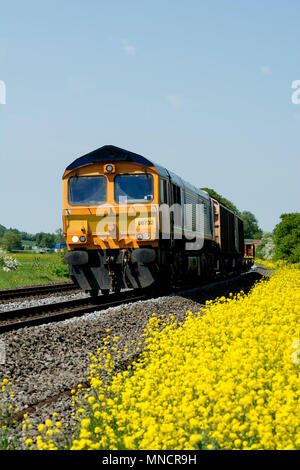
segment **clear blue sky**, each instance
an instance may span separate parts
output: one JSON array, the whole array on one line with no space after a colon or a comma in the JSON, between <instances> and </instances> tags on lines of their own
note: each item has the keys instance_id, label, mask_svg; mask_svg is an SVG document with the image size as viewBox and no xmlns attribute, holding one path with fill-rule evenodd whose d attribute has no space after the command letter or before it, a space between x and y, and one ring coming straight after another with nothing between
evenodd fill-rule
<instances>
[{"instance_id":1,"label":"clear blue sky","mask_svg":"<svg viewBox=\"0 0 300 470\"><path fill-rule=\"evenodd\" d=\"M291 103L292 82L300 78L300 1L270 1L130 0L26 0L0 2L0 79L6 83L6 104L0 104L0 223L30 232L56 230L61 224L61 179L64 169L73 159L103 145L112 144L137 152L165 166L196 186L212 188L235 203L240 210L249 210L255 214L262 229L270 232L278 222L281 213L299 211L300 147L300 105Z\"/></svg>"}]
</instances>

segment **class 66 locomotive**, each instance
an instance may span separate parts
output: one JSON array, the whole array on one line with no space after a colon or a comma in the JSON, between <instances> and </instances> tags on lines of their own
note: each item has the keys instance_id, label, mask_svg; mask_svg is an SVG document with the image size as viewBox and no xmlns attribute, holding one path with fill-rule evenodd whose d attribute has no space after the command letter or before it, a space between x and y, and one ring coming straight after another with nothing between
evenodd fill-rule
<instances>
[{"instance_id":1,"label":"class 66 locomotive","mask_svg":"<svg viewBox=\"0 0 300 470\"><path fill-rule=\"evenodd\" d=\"M119 291L124 288L166 290L174 286L192 285L212 279L219 274L238 273L245 269L243 222L239 217L205 192L188 183L170 171L140 155L111 145L107 145L78 158L66 168L63 177L63 227L68 250L66 255L70 276L76 285L93 296Z\"/></svg>"}]
</instances>

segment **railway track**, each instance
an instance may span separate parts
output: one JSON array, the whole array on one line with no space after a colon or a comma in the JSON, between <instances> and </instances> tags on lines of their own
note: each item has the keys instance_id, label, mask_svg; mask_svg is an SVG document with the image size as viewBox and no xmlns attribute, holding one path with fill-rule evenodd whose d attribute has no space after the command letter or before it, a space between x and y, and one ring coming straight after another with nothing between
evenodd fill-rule
<instances>
[{"instance_id":1,"label":"railway track","mask_svg":"<svg viewBox=\"0 0 300 470\"><path fill-rule=\"evenodd\" d=\"M144 300L148 297L144 294L135 294L131 291L117 294L111 294L108 296L101 296L94 298L82 298L48 304L8 310L0 312L0 334L9 331L31 326L35 326L52 322L60 321L87 313L93 312L97 310L101 310L140 300Z\"/></svg>"},{"instance_id":2,"label":"railway track","mask_svg":"<svg viewBox=\"0 0 300 470\"><path fill-rule=\"evenodd\" d=\"M73 282L62 282L56 283L49 284L25 286L9 289L0 290L0 301L12 300L19 298L35 296L44 295L48 295L54 293L66 292L79 290Z\"/></svg>"},{"instance_id":3,"label":"railway track","mask_svg":"<svg viewBox=\"0 0 300 470\"><path fill-rule=\"evenodd\" d=\"M131 290L119 293L113 293L105 296L82 298L63 301L50 304L46 304L8 310L0 312L0 334L9 331L15 330L26 327L35 326L48 323L60 321L77 316L81 316L88 313L113 307L132 302L154 298L161 295L161 292L156 294L147 292L137 293ZM225 279L221 279L199 286L183 286L174 288L171 293L175 294L186 290L202 288L204 290L233 279L234 277L230 276ZM69 287L77 288L69 282L69 286L65 285L65 290ZM55 285L52 285L54 292Z\"/></svg>"}]
</instances>

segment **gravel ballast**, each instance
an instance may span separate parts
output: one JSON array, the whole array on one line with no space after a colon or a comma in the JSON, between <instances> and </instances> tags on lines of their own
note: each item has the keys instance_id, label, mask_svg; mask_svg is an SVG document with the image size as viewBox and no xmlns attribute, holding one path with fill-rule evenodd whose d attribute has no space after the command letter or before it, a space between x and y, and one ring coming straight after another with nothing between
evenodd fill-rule
<instances>
[{"instance_id":1,"label":"gravel ballast","mask_svg":"<svg viewBox=\"0 0 300 470\"><path fill-rule=\"evenodd\" d=\"M49 418L55 410L66 422L72 422L71 413L73 409L71 405L72 400L65 392L75 387L80 383L84 383L89 375L90 353L95 353L102 343L102 339L107 335L106 329L110 329L110 335L119 337L117 348L123 351L127 346L129 356L135 354L135 346L131 345L133 341L137 342L142 339L142 334L149 320L154 312L157 316L173 314L179 322L184 321L187 310L197 312L206 305L204 301L243 290L247 292L255 282L261 278L265 271L261 269L257 269L236 278L172 295L125 305L121 307L112 308L66 321L22 329L1 334L0 339L5 345L6 355L5 364L0 365L0 379L7 378L12 382L15 393L14 405L22 410L45 401L42 405L32 409L29 417L34 427ZM21 436L21 425L17 426L17 433ZM54 402L50 400L52 396L56 396ZM20 448L24 445L20 438Z\"/></svg>"},{"instance_id":2,"label":"gravel ballast","mask_svg":"<svg viewBox=\"0 0 300 470\"><path fill-rule=\"evenodd\" d=\"M81 292L76 293L61 295L54 295L46 297L42 297L18 300L15 300L10 302L0 303L0 313L11 310L32 307L40 305L44 305L61 302L69 300L78 299L88 297L88 294Z\"/></svg>"}]
</instances>

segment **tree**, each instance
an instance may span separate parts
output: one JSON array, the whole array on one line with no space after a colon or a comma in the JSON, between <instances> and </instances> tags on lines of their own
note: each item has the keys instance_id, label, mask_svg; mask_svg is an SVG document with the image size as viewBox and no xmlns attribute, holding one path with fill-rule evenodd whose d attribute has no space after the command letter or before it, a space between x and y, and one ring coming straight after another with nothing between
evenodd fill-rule
<instances>
[{"instance_id":1,"label":"tree","mask_svg":"<svg viewBox=\"0 0 300 470\"><path fill-rule=\"evenodd\" d=\"M241 213L233 203L219 194L214 190L210 188L200 188L205 191L209 194L209 195L217 200L222 204L239 216L241 215Z\"/></svg>"},{"instance_id":2,"label":"tree","mask_svg":"<svg viewBox=\"0 0 300 470\"><path fill-rule=\"evenodd\" d=\"M4 226L0 224L0 238L3 237L4 234L7 230Z\"/></svg>"},{"instance_id":3,"label":"tree","mask_svg":"<svg viewBox=\"0 0 300 470\"><path fill-rule=\"evenodd\" d=\"M257 258L261 258L269 260L274 256L274 249L275 247L273 237L273 233L269 232L264 232L262 236L260 244L257 247L256 252L256 256Z\"/></svg>"},{"instance_id":4,"label":"tree","mask_svg":"<svg viewBox=\"0 0 300 470\"><path fill-rule=\"evenodd\" d=\"M65 243L65 239L63 231L61 228L60 228L55 231L55 242L59 244L63 244Z\"/></svg>"},{"instance_id":5,"label":"tree","mask_svg":"<svg viewBox=\"0 0 300 470\"><path fill-rule=\"evenodd\" d=\"M21 239L20 235L17 234L11 231L6 231L2 239L2 245L4 249L8 251L17 250L22 250L22 246Z\"/></svg>"},{"instance_id":6,"label":"tree","mask_svg":"<svg viewBox=\"0 0 300 470\"><path fill-rule=\"evenodd\" d=\"M244 238L249 239L260 239L262 236L263 231L259 228L257 219L256 218L250 211L244 211L241 213L241 217L243 221L244 225Z\"/></svg>"},{"instance_id":7,"label":"tree","mask_svg":"<svg viewBox=\"0 0 300 470\"><path fill-rule=\"evenodd\" d=\"M22 240L29 241L35 241L36 235L27 233L28 232L19 232L20 235Z\"/></svg>"},{"instance_id":8,"label":"tree","mask_svg":"<svg viewBox=\"0 0 300 470\"><path fill-rule=\"evenodd\" d=\"M19 231L18 229L12 228L7 229L2 225L0 223L0 238L3 237L4 233L8 231L12 232L17 235L20 235L22 241L23 240L35 241L35 236L34 234L30 234L26 232Z\"/></svg>"},{"instance_id":9,"label":"tree","mask_svg":"<svg viewBox=\"0 0 300 470\"><path fill-rule=\"evenodd\" d=\"M55 235L53 234L41 232L36 234L36 242L38 247L43 248L53 248L55 244Z\"/></svg>"},{"instance_id":10,"label":"tree","mask_svg":"<svg viewBox=\"0 0 300 470\"><path fill-rule=\"evenodd\" d=\"M275 259L282 259L287 260L293 262L300 262L300 213L288 213L280 215L281 222L277 224L274 230L275 255Z\"/></svg>"}]
</instances>

